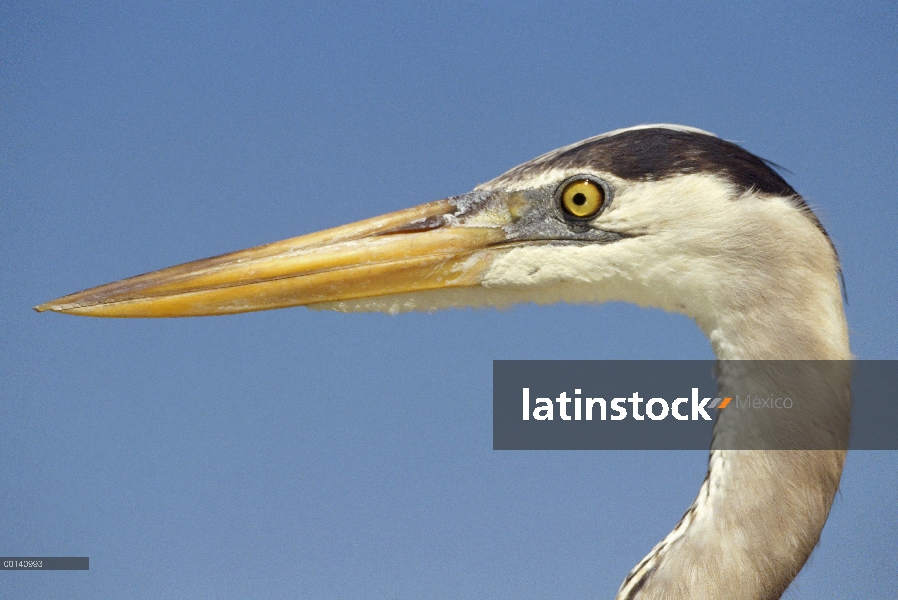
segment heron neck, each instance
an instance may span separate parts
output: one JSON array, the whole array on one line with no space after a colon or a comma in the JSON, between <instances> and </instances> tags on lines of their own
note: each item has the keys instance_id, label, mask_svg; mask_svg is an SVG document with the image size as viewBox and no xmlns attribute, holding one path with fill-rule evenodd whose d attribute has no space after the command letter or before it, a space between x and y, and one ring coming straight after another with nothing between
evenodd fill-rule
<instances>
[{"instance_id":1,"label":"heron neck","mask_svg":"<svg viewBox=\"0 0 898 600\"><path fill-rule=\"evenodd\" d=\"M708 337L719 360L850 360L851 356L837 265L834 255L824 273L803 269L779 268L779 277L774 281L755 275L756 279L737 289L726 288L715 290L708 305L698 307L693 316L699 326Z\"/></svg>"},{"instance_id":2,"label":"heron neck","mask_svg":"<svg viewBox=\"0 0 898 600\"><path fill-rule=\"evenodd\" d=\"M805 563L819 539L840 481L845 452L837 450L711 450L707 475L696 498L674 530L635 567L619 590L618 599L778 599ZM839 293L811 295L805 302L773 295L750 304L734 304L712 313L713 318L699 323L709 337L720 360L844 360L850 358L847 329ZM847 436L847 413L850 401L848 369L836 369L827 375L826 387L838 390L816 416L828 427ZM715 446L725 434L741 435L752 432L757 417L749 413L721 413L715 429ZM743 394L758 383L738 368L727 369L727 363L722 361L719 383L721 396Z\"/></svg>"}]
</instances>

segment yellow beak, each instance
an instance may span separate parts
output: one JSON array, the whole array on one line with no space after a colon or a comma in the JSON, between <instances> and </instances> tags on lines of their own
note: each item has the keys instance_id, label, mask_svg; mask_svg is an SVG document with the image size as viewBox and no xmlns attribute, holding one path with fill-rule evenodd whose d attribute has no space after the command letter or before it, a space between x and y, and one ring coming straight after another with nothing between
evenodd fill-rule
<instances>
[{"instance_id":1,"label":"yellow beak","mask_svg":"<svg viewBox=\"0 0 898 600\"><path fill-rule=\"evenodd\" d=\"M82 291L37 306L34 310L102 317L174 317L230 314L443 288L477 286L491 261L490 248L508 239L499 223L482 226L464 222L463 218L470 205L455 198L430 203L328 230L168 268Z\"/></svg>"}]
</instances>

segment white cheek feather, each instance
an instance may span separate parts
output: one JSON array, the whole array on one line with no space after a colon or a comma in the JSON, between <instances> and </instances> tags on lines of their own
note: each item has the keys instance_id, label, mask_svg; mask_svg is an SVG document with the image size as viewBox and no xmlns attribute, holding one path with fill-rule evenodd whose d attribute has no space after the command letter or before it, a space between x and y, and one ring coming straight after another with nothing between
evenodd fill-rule
<instances>
[{"instance_id":1,"label":"white cheek feather","mask_svg":"<svg viewBox=\"0 0 898 600\"><path fill-rule=\"evenodd\" d=\"M534 289L534 301L600 302L616 300L691 314L708 288L695 281L707 278L709 261L714 261L716 252L707 252L714 239L708 239L710 231L700 227L682 227L685 214L695 213L696 207L684 206L695 198L703 198L703 206L697 221L727 218L725 212L732 204L730 186L716 178L703 175L689 175L658 182L640 182L616 186L621 190L607 210L593 223L596 229L624 234L629 238L608 244L526 246L514 249L496 259L483 279L483 286L528 286Z\"/></svg>"}]
</instances>

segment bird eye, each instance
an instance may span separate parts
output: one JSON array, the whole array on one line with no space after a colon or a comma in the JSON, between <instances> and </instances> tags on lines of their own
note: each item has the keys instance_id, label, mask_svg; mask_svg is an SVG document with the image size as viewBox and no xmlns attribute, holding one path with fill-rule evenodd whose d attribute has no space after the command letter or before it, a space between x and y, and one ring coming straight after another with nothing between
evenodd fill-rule
<instances>
[{"instance_id":1,"label":"bird eye","mask_svg":"<svg viewBox=\"0 0 898 600\"><path fill-rule=\"evenodd\" d=\"M604 200L604 190L596 183L587 179L580 179L568 183L563 190L561 196L561 203L564 210L571 215L578 218L589 218L596 214L602 207Z\"/></svg>"}]
</instances>

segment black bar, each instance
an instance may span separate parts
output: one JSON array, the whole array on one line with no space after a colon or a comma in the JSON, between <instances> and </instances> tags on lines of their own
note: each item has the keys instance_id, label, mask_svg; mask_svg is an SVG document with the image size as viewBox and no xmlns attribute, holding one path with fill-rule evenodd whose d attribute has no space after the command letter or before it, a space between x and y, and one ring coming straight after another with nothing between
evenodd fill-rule
<instances>
[{"instance_id":1,"label":"black bar","mask_svg":"<svg viewBox=\"0 0 898 600\"><path fill-rule=\"evenodd\" d=\"M89 557L0 557L0 570L89 570Z\"/></svg>"}]
</instances>

